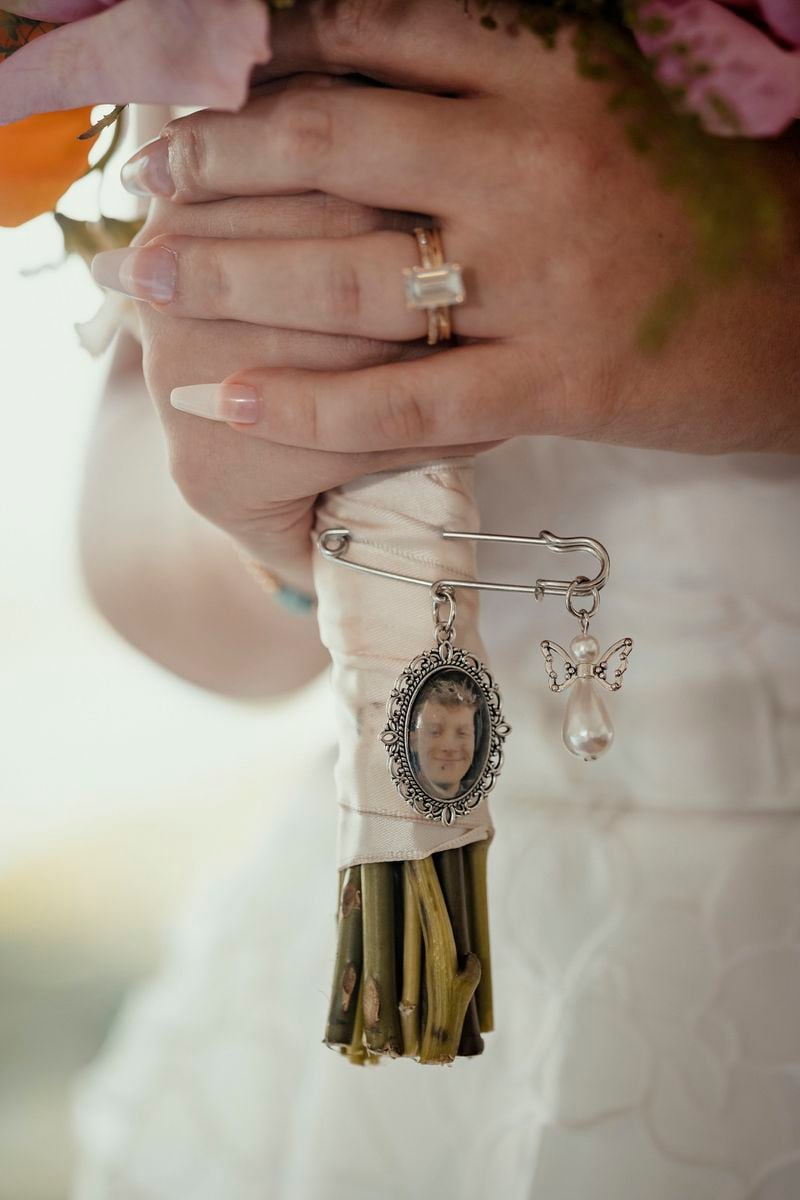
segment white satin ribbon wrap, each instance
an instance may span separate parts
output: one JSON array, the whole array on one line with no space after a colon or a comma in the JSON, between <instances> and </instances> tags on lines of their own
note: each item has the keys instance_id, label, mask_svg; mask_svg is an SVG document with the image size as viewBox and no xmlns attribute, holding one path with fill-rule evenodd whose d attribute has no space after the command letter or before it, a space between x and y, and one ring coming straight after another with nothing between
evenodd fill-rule
<instances>
[{"instance_id":1,"label":"white satin ribbon wrap","mask_svg":"<svg viewBox=\"0 0 800 1200\"><path fill-rule=\"evenodd\" d=\"M387 718L386 703L397 679L412 659L435 644L430 590L354 571L314 553L320 634L331 655L339 737L339 757L335 773L339 810L337 858L339 869L358 863L421 858L492 836L493 828L486 798L449 827L422 817L401 798L389 775L387 751L379 739ZM480 521L473 494L472 460L451 460L409 470L370 476L325 494L317 510L316 533L327 528L348 528L354 537L345 557L367 565L435 581L475 577L475 546L473 542L442 539L441 530L478 530ZM486 662L486 654L478 633L478 591L466 589L457 592L456 644Z\"/></svg>"}]
</instances>

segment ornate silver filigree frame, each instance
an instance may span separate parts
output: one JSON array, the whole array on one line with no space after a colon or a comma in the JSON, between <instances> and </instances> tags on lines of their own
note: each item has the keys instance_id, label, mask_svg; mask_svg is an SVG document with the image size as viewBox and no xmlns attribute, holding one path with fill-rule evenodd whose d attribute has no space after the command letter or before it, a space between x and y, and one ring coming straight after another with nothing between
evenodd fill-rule
<instances>
[{"instance_id":1,"label":"ornate silver filigree frame","mask_svg":"<svg viewBox=\"0 0 800 1200\"><path fill-rule=\"evenodd\" d=\"M428 820L439 820L447 826L476 806L495 784L503 761L503 743L511 728L503 718L501 694L490 672L475 656L453 646L447 638L413 660L398 678L387 703L387 723L380 736L388 754L390 775L401 797ZM410 733L410 718L421 689L438 673L446 670L463 672L471 681L483 698L489 717L489 743L484 764L478 776L468 790L451 800L438 799L425 791L415 775L411 758Z\"/></svg>"}]
</instances>

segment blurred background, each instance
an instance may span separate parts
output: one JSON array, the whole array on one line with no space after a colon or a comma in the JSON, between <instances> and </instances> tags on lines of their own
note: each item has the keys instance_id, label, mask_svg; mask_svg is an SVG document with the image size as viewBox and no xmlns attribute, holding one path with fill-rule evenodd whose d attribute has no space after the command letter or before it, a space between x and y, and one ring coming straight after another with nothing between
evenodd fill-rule
<instances>
[{"instance_id":1,"label":"blurred background","mask_svg":"<svg viewBox=\"0 0 800 1200\"><path fill-rule=\"evenodd\" d=\"M17 229L0 229L0 339L4 424L0 447L0 621L2 628L0 791L0 1200L63 1200L68 1194L71 1158L68 1105L75 1074L95 1056L127 991L156 968L171 924L194 896L245 861L270 825L270 798L292 771L301 703L306 727L311 700L322 721L328 720L324 683L283 701L241 702L211 693L175 677L124 642L94 608L81 574L77 545L77 518L85 453L112 350L95 360L81 346L73 325L92 318L104 297L82 262L74 256L60 266L64 242L52 216L43 216ZM73 186L58 208L77 218L132 217L132 200L118 185L118 168L135 148L126 138L103 182L92 175Z\"/></svg>"}]
</instances>

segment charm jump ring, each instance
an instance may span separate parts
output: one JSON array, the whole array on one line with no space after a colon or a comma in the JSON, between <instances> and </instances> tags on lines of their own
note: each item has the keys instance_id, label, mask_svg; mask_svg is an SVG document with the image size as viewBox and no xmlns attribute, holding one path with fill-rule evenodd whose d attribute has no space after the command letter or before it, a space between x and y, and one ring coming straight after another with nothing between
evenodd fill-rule
<instances>
[{"instance_id":1,"label":"charm jump ring","mask_svg":"<svg viewBox=\"0 0 800 1200\"><path fill-rule=\"evenodd\" d=\"M432 585L431 592L433 619L438 638L440 630L442 640L449 640L454 628L456 617L456 603L453 589L440 583ZM447 617L443 622L440 618L439 613L440 606L446 603L448 604L448 612Z\"/></svg>"},{"instance_id":2,"label":"charm jump ring","mask_svg":"<svg viewBox=\"0 0 800 1200\"><path fill-rule=\"evenodd\" d=\"M420 227L414 229L421 265L404 269L407 308L424 309L428 311L428 344L432 345L452 337L452 324L449 312L450 306L462 303L466 299L460 263L445 262L439 230Z\"/></svg>"},{"instance_id":3,"label":"charm jump ring","mask_svg":"<svg viewBox=\"0 0 800 1200\"><path fill-rule=\"evenodd\" d=\"M584 576L579 576L572 581L567 590L565 600L568 612L583 622L587 622L596 613L599 606L599 590L595 587L591 587L592 604L590 608L576 608L574 602L574 594L577 589L590 581Z\"/></svg>"}]
</instances>

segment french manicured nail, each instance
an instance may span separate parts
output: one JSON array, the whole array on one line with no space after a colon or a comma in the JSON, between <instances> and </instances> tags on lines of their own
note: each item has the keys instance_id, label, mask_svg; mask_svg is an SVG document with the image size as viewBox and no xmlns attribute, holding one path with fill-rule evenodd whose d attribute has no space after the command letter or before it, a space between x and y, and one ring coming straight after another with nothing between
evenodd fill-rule
<instances>
[{"instance_id":1,"label":"french manicured nail","mask_svg":"<svg viewBox=\"0 0 800 1200\"><path fill-rule=\"evenodd\" d=\"M91 269L93 277L101 286L122 292L135 298L160 303L169 302L174 296L177 278L177 254L166 246L149 246L132 250L128 248L100 252L92 260Z\"/></svg>"},{"instance_id":2,"label":"french manicured nail","mask_svg":"<svg viewBox=\"0 0 800 1200\"><path fill-rule=\"evenodd\" d=\"M130 192L134 194L147 196L151 195L170 196L174 193L175 187L170 170L169 155L169 143L167 138L160 137L142 147L121 168L120 179L123 186Z\"/></svg>"},{"instance_id":3,"label":"french manicured nail","mask_svg":"<svg viewBox=\"0 0 800 1200\"><path fill-rule=\"evenodd\" d=\"M252 424L258 420L259 412L259 398L255 389L247 385L234 384L220 385L209 385L203 384L183 386L173 389L170 398L171 405L178 410L216 420Z\"/></svg>"}]
</instances>

